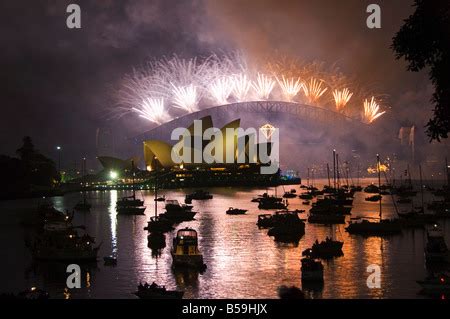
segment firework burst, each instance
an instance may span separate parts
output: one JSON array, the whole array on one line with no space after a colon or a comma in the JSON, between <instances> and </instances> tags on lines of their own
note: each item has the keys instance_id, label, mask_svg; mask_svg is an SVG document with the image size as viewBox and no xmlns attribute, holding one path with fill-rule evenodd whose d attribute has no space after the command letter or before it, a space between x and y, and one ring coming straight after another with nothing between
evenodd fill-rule
<instances>
[{"instance_id":1,"label":"firework burst","mask_svg":"<svg viewBox=\"0 0 450 319\"><path fill-rule=\"evenodd\" d=\"M198 104L199 98L197 92L197 87L192 84L185 86L176 86L171 83L172 86L173 98L172 102L174 107L182 109L188 112L194 112Z\"/></svg>"},{"instance_id":2,"label":"firework burst","mask_svg":"<svg viewBox=\"0 0 450 319\"><path fill-rule=\"evenodd\" d=\"M235 98L236 98L238 102L242 102L246 100L250 89L252 85L251 81L250 81L244 73L240 73L239 75L232 77L233 94Z\"/></svg>"},{"instance_id":3,"label":"firework burst","mask_svg":"<svg viewBox=\"0 0 450 319\"><path fill-rule=\"evenodd\" d=\"M157 99L151 98L146 98L141 102L140 108L132 107L131 110L136 113L141 117L147 120L156 124L161 124L170 119L165 110L164 105L164 99L162 98Z\"/></svg>"},{"instance_id":4,"label":"firework burst","mask_svg":"<svg viewBox=\"0 0 450 319\"><path fill-rule=\"evenodd\" d=\"M376 102L374 97L372 95L372 97L370 101L366 99L364 101L364 111L363 120L368 124L372 123L381 116L385 113L385 111L381 112L380 111L380 107L378 103Z\"/></svg>"},{"instance_id":5,"label":"firework burst","mask_svg":"<svg viewBox=\"0 0 450 319\"><path fill-rule=\"evenodd\" d=\"M293 99L303 87L303 84L298 77L296 82L294 78L286 79L284 75L283 75L281 80L277 78L277 81L279 85L282 90L284 96L287 100L288 101L292 101Z\"/></svg>"},{"instance_id":6,"label":"firework burst","mask_svg":"<svg viewBox=\"0 0 450 319\"><path fill-rule=\"evenodd\" d=\"M311 78L311 80L303 85L303 89L304 93L310 104L315 104L319 99L327 90L329 88L322 88L323 81L318 81L314 78Z\"/></svg>"},{"instance_id":7,"label":"firework burst","mask_svg":"<svg viewBox=\"0 0 450 319\"><path fill-rule=\"evenodd\" d=\"M237 53L220 56L214 54L208 57L184 59L176 56L151 61L124 77L123 85L113 93L118 94L119 104L112 110L119 117L125 114L133 113L154 123L161 124L170 119L175 115L179 116L180 110L186 113L217 105L227 104L232 99L238 102L261 100L278 99L278 91L282 96L282 100L293 102L299 99L311 105L322 106L332 101L332 108L340 112L347 108L350 100L364 100L363 122L371 123L384 114L373 96L371 100L363 99L374 94L366 91L360 93L355 81L350 82L335 66L329 68L323 63L317 62L307 63L287 57L272 58L254 63L249 68L248 61L244 55ZM278 82L277 94L272 93ZM301 79L309 79L302 84ZM304 93L300 99L300 91ZM360 116L355 113L353 117Z\"/></svg>"},{"instance_id":8,"label":"firework burst","mask_svg":"<svg viewBox=\"0 0 450 319\"><path fill-rule=\"evenodd\" d=\"M256 82L252 82L252 86L255 91L257 98L263 100L268 100L271 92L274 88L275 82L272 78L263 74L258 73L257 79Z\"/></svg>"},{"instance_id":9,"label":"firework burst","mask_svg":"<svg viewBox=\"0 0 450 319\"><path fill-rule=\"evenodd\" d=\"M336 108L336 110L342 112L345 107L351 98L353 94L352 92L351 94L348 88L344 88L343 90L335 90L332 92Z\"/></svg>"},{"instance_id":10,"label":"firework burst","mask_svg":"<svg viewBox=\"0 0 450 319\"><path fill-rule=\"evenodd\" d=\"M223 104L227 104L228 102L228 98L231 94L233 90L233 82L230 78L226 77L222 77L215 80L209 87L209 91L215 102L220 105Z\"/></svg>"}]
</instances>

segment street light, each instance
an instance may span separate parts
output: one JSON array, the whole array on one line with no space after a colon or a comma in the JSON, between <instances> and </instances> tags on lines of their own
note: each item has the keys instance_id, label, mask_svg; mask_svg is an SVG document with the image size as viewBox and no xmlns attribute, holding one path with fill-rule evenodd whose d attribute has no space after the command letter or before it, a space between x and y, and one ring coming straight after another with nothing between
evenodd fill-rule
<instances>
[{"instance_id":1,"label":"street light","mask_svg":"<svg viewBox=\"0 0 450 319\"><path fill-rule=\"evenodd\" d=\"M115 171L110 171L110 177L113 181L114 180L118 178L118 173Z\"/></svg>"},{"instance_id":2,"label":"street light","mask_svg":"<svg viewBox=\"0 0 450 319\"><path fill-rule=\"evenodd\" d=\"M60 146L56 146L56 150L58 151L58 172L61 172L61 153L62 147Z\"/></svg>"}]
</instances>

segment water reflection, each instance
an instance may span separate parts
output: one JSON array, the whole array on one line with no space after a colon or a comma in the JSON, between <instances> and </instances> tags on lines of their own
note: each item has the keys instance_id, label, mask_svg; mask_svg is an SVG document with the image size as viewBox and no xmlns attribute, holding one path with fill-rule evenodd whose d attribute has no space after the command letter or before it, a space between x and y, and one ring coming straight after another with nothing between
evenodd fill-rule
<instances>
[{"instance_id":1,"label":"water reflection","mask_svg":"<svg viewBox=\"0 0 450 319\"><path fill-rule=\"evenodd\" d=\"M112 250L113 256L117 256L117 216L116 205L118 198L117 194L117 190L114 190L110 191L110 198L108 210L110 218L111 241Z\"/></svg>"},{"instance_id":2,"label":"water reflection","mask_svg":"<svg viewBox=\"0 0 450 319\"><path fill-rule=\"evenodd\" d=\"M257 215L263 213L250 200L266 190L250 189L213 188L208 190L215 196L213 200L192 202L197 213L195 220L176 225L174 231L166 233L163 247L154 247L148 240L148 233L143 229L153 212L152 205L147 207L146 216L118 216L115 209L116 199L131 194L124 191L95 192L89 193L92 210L88 213L75 215L74 225L86 224L88 233L96 238L97 243L103 242L99 252L99 260L112 252L118 256L116 267L109 267L100 263L83 269L82 289L73 289L65 293L67 274L65 264L56 265L32 263L29 251L24 244L24 231L19 224L20 219L37 206L34 201L12 201L1 204L4 218L0 218L0 258L5 261L1 266L0 280L7 291L19 291L31 286L39 286L49 291L52 297L65 298L68 292L70 298L137 298L132 294L139 282L156 282L169 288L185 290L185 298L277 298L277 288L282 285L302 287L307 295L314 298L420 298L416 281L427 277L423 253L424 249L425 233L422 229L404 231L402 235L384 238L352 236L345 232L344 225L325 226L306 224L305 234L296 245L279 243L267 235L267 230L256 227ZM324 240L327 236L344 242L343 249L344 256L324 261L324 286L304 286L301 282L300 260L302 251L311 246L315 240ZM192 227L198 231L200 249L208 267L205 273L173 271L170 252L173 237L179 228ZM355 198L352 217L377 215L377 203L365 202L363 193L358 193ZM368 276L367 267L373 263L381 266L381 289L368 289L366 282ZM78 193L52 199L59 210L73 207L79 199ZM164 190L166 198L184 201L184 195L192 190ZM395 215L395 209L387 196L383 202L383 214L387 217ZM231 206L249 210L246 215L236 216L225 215L225 211ZM309 209L299 198L289 200L292 209ZM153 203L153 192L144 190L143 195L147 203ZM160 202L158 208L161 212L165 203ZM449 220L442 226L448 230ZM301 214L300 218L306 218L308 214ZM448 231L446 241L450 243Z\"/></svg>"}]
</instances>

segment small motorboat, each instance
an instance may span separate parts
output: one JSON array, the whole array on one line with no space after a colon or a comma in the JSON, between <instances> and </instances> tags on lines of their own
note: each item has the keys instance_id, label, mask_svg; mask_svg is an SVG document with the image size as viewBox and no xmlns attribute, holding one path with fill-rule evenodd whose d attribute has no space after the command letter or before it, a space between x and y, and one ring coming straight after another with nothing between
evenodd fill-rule
<instances>
[{"instance_id":1,"label":"small motorboat","mask_svg":"<svg viewBox=\"0 0 450 319\"><path fill-rule=\"evenodd\" d=\"M364 219L360 222L350 222L345 229L348 233L353 234L367 236L384 236L398 234L402 232L401 224L398 219L389 220L387 219L380 220L379 222L372 222Z\"/></svg>"},{"instance_id":2,"label":"small motorboat","mask_svg":"<svg viewBox=\"0 0 450 319\"><path fill-rule=\"evenodd\" d=\"M278 294L281 300L282 299L305 299L305 296L303 292L298 288L294 286L289 287L284 285L283 285L278 288Z\"/></svg>"},{"instance_id":3,"label":"small motorboat","mask_svg":"<svg viewBox=\"0 0 450 319\"><path fill-rule=\"evenodd\" d=\"M124 197L117 201L116 204L117 207L139 207L144 205L144 201L139 199L137 199L135 195L131 195L133 196Z\"/></svg>"},{"instance_id":4,"label":"small motorboat","mask_svg":"<svg viewBox=\"0 0 450 319\"><path fill-rule=\"evenodd\" d=\"M149 220L147 226L143 229L146 230L150 232L160 232L162 233L172 231L174 222L168 219L163 216L159 215L160 216L155 216L150 218L150 222Z\"/></svg>"},{"instance_id":5,"label":"small motorboat","mask_svg":"<svg viewBox=\"0 0 450 319\"><path fill-rule=\"evenodd\" d=\"M123 215L145 215L144 213L146 209L146 207L145 206L141 207L133 206L117 206L117 208L116 209L118 214Z\"/></svg>"},{"instance_id":6,"label":"small motorboat","mask_svg":"<svg viewBox=\"0 0 450 319\"><path fill-rule=\"evenodd\" d=\"M117 264L117 258L111 255L109 256L107 256L103 257L104 263L104 265L109 266L116 266Z\"/></svg>"},{"instance_id":7,"label":"small motorboat","mask_svg":"<svg viewBox=\"0 0 450 319\"><path fill-rule=\"evenodd\" d=\"M373 184L370 185L364 188L364 192L367 193L379 193L380 190L379 187Z\"/></svg>"},{"instance_id":8,"label":"small motorboat","mask_svg":"<svg viewBox=\"0 0 450 319\"><path fill-rule=\"evenodd\" d=\"M197 190L190 194L186 195L185 199L198 200L208 200L213 198L213 194L212 196L209 192L201 190Z\"/></svg>"},{"instance_id":9,"label":"small motorboat","mask_svg":"<svg viewBox=\"0 0 450 319\"><path fill-rule=\"evenodd\" d=\"M33 287L29 289L19 293L17 296L18 299L37 300L42 300L49 299L49 293L43 290L39 289L35 287Z\"/></svg>"},{"instance_id":10,"label":"small motorboat","mask_svg":"<svg viewBox=\"0 0 450 319\"><path fill-rule=\"evenodd\" d=\"M372 196L367 197L366 196L365 201L376 202L380 200L381 200L382 196L380 195L374 195Z\"/></svg>"},{"instance_id":11,"label":"small motorboat","mask_svg":"<svg viewBox=\"0 0 450 319\"><path fill-rule=\"evenodd\" d=\"M428 265L433 264L445 264L450 262L450 252L446 243L445 238L444 232L439 225L435 224L435 225L427 230L427 242L425 248L425 260Z\"/></svg>"},{"instance_id":12,"label":"small motorboat","mask_svg":"<svg viewBox=\"0 0 450 319\"><path fill-rule=\"evenodd\" d=\"M166 238L163 232L152 232L148 235L147 240L148 238L148 247L152 249L163 249L166 245Z\"/></svg>"},{"instance_id":13,"label":"small motorboat","mask_svg":"<svg viewBox=\"0 0 450 319\"><path fill-rule=\"evenodd\" d=\"M345 216L341 214L333 213L311 213L308 217L308 222L312 224L321 224L325 225L340 224L345 224Z\"/></svg>"},{"instance_id":14,"label":"small motorboat","mask_svg":"<svg viewBox=\"0 0 450 319\"><path fill-rule=\"evenodd\" d=\"M226 212L226 214L231 215L242 215L246 214L247 210L243 209L241 209L230 207Z\"/></svg>"},{"instance_id":15,"label":"small motorboat","mask_svg":"<svg viewBox=\"0 0 450 319\"><path fill-rule=\"evenodd\" d=\"M428 294L435 294L446 293L450 292L450 277L446 274L440 274L438 275L432 275L424 280L420 281L416 281L422 288L422 292Z\"/></svg>"},{"instance_id":16,"label":"small motorboat","mask_svg":"<svg viewBox=\"0 0 450 319\"><path fill-rule=\"evenodd\" d=\"M313 195L310 193L303 193L299 195L299 197L300 199L309 200L313 199Z\"/></svg>"},{"instance_id":17,"label":"small motorboat","mask_svg":"<svg viewBox=\"0 0 450 319\"><path fill-rule=\"evenodd\" d=\"M166 200L165 198L165 194L164 196L157 197L155 200L155 201L162 202Z\"/></svg>"},{"instance_id":18,"label":"small motorboat","mask_svg":"<svg viewBox=\"0 0 450 319\"><path fill-rule=\"evenodd\" d=\"M297 197L296 193L289 192L285 192L283 196L283 198L295 198Z\"/></svg>"},{"instance_id":19,"label":"small motorboat","mask_svg":"<svg viewBox=\"0 0 450 319\"><path fill-rule=\"evenodd\" d=\"M343 256L342 246L343 248L343 242L332 240L331 238L327 237L325 241L320 241L316 240L312 247L305 250L302 253L303 256L308 256L314 258L329 259L335 257Z\"/></svg>"},{"instance_id":20,"label":"small motorboat","mask_svg":"<svg viewBox=\"0 0 450 319\"><path fill-rule=\"evenodd\" d=\"M302 271L301 277L302 281L321 282L323 282L323 266L321 262L309 257L308 257L301 259L301 273Z\"/></svg>"},{"instance_id":21,"label":"small motorboat","mask_svg":"<svg viewBox=\"0 0 450 319\"><path fill-rule=\"evenodd\" d=\"M258 206L259 209L287 209L287 199L284 203L282 198L274 196L270 196L266 193L261 197L260 198Z\"/></svg>"},{"instance_id":22,"label":"small motorboat","mask_svg":"<svg viewBox=\"0 0 450 319\"><path fill-rule=\"evenodd\" d=\"M154 282L150 285L147 283L138 285L138 291L133 293L141 299L182 299L184 293L183 291L169 290L166 289L165 286L159 286Z\"/></svg>"},{"instance_id":23,"label":"small motorboat","mask_svg":"<svg viewBox=\"0 0 450 319\"><path fill-rule=\"evenodd\" d=\"M190 228L179 229L176 236L173 240L173 246L171 252L173 262L172 265L173 268L185 269L188 268L195 269L200 271L204 271L206 269L206 265L203 261L203 256L198 248L198 237L197 233L194 229Z\"/></svg>"}]
</instances>

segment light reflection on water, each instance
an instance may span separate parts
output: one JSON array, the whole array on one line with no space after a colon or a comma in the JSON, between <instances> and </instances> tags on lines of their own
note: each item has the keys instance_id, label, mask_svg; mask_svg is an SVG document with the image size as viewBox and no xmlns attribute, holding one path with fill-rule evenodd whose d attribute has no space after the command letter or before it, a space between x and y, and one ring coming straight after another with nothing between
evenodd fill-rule
<instances>
[{"instance_id":1,"label":"light reflection on water","mask_svg":"<svg viewBox=\"0 0 450 319\"><path fill-rule=\"evenodd\" d=\"M214 195L214 200L193 202L197 220L176 225L177 229L189 226L195 228L199 234L199 246L208 267L203 274L192 272L174 272L171 267L170 249L173 236L176 231L166 234L166 247L158 253L147 247L147 232L143 230L153 212L153 193L149 191L141 192L147 206L146 216L121 216L116 214L115 203L118 198L130 194L122 191L98 192L89 192L89 200L93 206L91 213L75 213L74 225L86 224L89 234L96 237L97 244L102 243L97 264L83 266L83 289L69 291L72 298L136 298L132 293L140 281L156 282L172 289L184 289L186 298L277 298L277 287L283 284L301 286L300 260L302 251L311 246L316 239L321 240L328 236L344 241L344 256L330 261L323 261L325 285L302 287L310 297L321 298L418 298L419 286L414 282L425 277L423 252L425 235L423 230L404 231L402 235L386 238L349 236L342 225L328 226L306 225L306 233L298 244L279 244L266 234L268 230L259 230L256 225L257 215L262 212L250 200L265 191L255 189L215 188L210 190ZM2 290L16 292L30 286L36 285L47 289L53 297L63 298L66 278L65 265L56 263L33 263L23 240L25 232L19 225L20 217L36 206L37 200L0 202L4 217L0 219L0 258L7 261L1 265ZM365 193L356 193L352 216L378 216L378 204L364 201ZM380 265L382 272L381 289L369 289L366 284L367 275L366 268L372 264ZM80 193L52 199L58 209L73 207L80 197ZM385 217L394 216L395 212L389 195L383 197L383 211ZM177 199L182 202L187 189L162 191L168 199ZM230 206L248 209L247 216L229 216L224 213ZM116 254L118 258L117 267L103 266L103 257ZM299 198L289 200L291 209L308 209ZM163 211L164 202L158 202L158 210ZM308 218L305 213L300 218ZM278 193L284 191L280 186ZM444 229L448 230L448 221Z\"/></svg>"}]
</instances>

